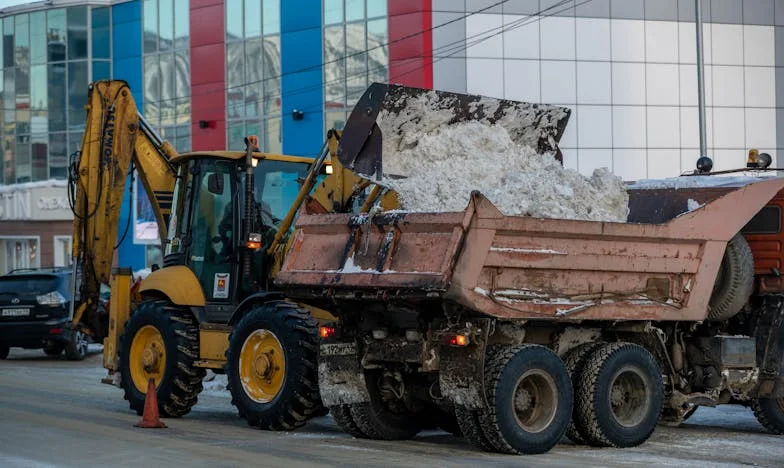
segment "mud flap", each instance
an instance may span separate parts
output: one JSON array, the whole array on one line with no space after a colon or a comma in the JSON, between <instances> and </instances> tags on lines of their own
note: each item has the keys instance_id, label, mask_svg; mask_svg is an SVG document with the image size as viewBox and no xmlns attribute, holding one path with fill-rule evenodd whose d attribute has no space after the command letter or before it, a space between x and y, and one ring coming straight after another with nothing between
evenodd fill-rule
<instances>
[{"instance_id":1,"label":"mud flap","mask_svg":"<svg viewBox=\"0 0 784 468\"><path fill-rule=\"evenodd\" d=\"M760 382L755 396L765 398L784 398L784 297L778 296L772 296L768 298L769 303L767 309L756 325L755 334L757 341L758 361L761 357L761 369Z\"/></svg>"},{"instance_id":2,"label":"mud flap","mask_svg":"<svg viewBox=\"0 0 784 468\"><path fill-rule=\"evenodd\" d=\"M489 325L483 322L481 328L473 335L471 344L466 347L453 347L445 345L440 346L440 363L439 382L442 395L457 405L469 409L479 409L488 406L484 388L484 364Z\"/></svg>"},{"instance_id":3,"label":"mud flap","mask_svg":"<svg viewBox=\"0 0 784 468\"><path fill-rule=\"evenodd\" d=\"M348 343L327 343L321 344L320 348L318 372L321 397L325 406L332 406L344 404L351 404L369 402L370 398L367 388L362 367L358 355L356 342Z\"/></svg>"}]
</instances>

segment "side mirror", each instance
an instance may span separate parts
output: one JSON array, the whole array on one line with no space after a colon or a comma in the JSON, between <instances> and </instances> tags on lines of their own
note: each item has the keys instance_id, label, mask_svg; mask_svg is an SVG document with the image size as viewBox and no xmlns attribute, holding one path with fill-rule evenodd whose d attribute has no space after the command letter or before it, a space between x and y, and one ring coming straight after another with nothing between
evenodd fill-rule
<instances>
[{"instance_id":1,"label":"side mirror","mask_svg":"<svg viewBox=\"0 0 784 468\"><path fill-rule=\"evenodd\" d=\"M224 180L221 174L215 173L211 173L208 177L208 191L213 194L222 195L224 190Z\"/></svg>"}]
</instances>

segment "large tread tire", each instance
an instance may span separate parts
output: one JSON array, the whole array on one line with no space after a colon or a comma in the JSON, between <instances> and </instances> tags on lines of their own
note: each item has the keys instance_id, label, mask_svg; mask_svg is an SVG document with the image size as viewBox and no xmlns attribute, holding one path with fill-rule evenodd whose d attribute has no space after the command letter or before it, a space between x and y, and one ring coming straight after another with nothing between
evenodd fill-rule
<instances>
[{"instance_id":1,"label":"large tread tire","mask_svg":"<svg viewBox=\"0 0 784 468\"><path fill-rule=\"evenodd\" d=\"M250 426L266 430L292 430L305 425L308 420L323 413L323 406L318 388L317 364L318 342L318 326L308 310L288 301L271 301L253 307L239 322L234 328L229 340L229 347L226 353L227 359L226 372L233 405L237 408L240 417L246 419ZM275 335L283 349L285 360L285 373L279 392L269 401L263 402L254 401L245 391L241 381L239 365L240 354L247 338L256 330L266 330Z\"/></svg>"},{"instance_id":2,"label":"large tread tire","mask_svg":"<svg viewBox=\"0 0 784 468\"><path fill-rule=\"evenodd\" d=\"M662 412L664 396L664 389L661 370L654 356L644 348L635 344L619 342L607 344L596 349L587 359L576 380L575 421L580 435L586 439L590 445L608 447L632 447L644 443L654 431ZM613 385L619 372L625 370L632 374L632 385L642 384L644 388L646 405L630 424L624 425L619 423L613 411L611 400Z\"/></svg>"},{"instance_id":3,"label":"large tread tire","mask_svg":"<svg viewBox=\"0 0 784 468\"><path fill-rule=\"evenodd\" d=\"M356 438L367 438L367 436L356 424L352 417L349 405L344 404L329 407L329 410L336 423L343 431Z\"/></svg>"},{"instance_id":4,"label":"large tread tire","mask_svg":"<svg viewBox=\"0 0 784 468\"><path fill-rule=\"evenodd\" d=\"M495 452L494 446L486 436L479 420L479 412L476 410L472 410L458 405L455 409L458 425L464 437L473 445L483 451L488 452Z\"/></svg>"},{"instance_id":5,"label":"large tread tire","mask_svg":"<svg viewBox=\"0 0 784 468\"><path fill-rule=\"evenodd\" d=\"M421 430L420 420L417 415L406 411L400 412L392 412L383 401L378 386L377 381L372 374L366 374L366 381L370 398L370 402L349 405L352 418L361 432L369 439L382 440L405 440L410 439L417 435Z\"/></svg>"},{"instance_id":6,"label":"large tread tire","mask_svg":"<svg viewBox=\"0 0 784 468\"><path fill-rule=\"evenodd\" d=\"M566 353L563 360L573 384L575 394L574 397L577 398L577 389L575 385L578 372L584 365L591 353L599 347L605 344L601 342L591 342L582 344L577 346ZM584 445L589 442L581 435L575 422L573 413L566 432L566 436L573 442L578 445Z\"/></svg>"},{"instance_id":7,"label":"large tread tire","mask_svg":"<svg viewBox=\"0 0 784 468\"><path fill-rule=\"evenodd\" d=\"M181 417L188 413L197 402L206 370L193 366L199 355L198 326L193 316L188 310L175 306L164 300L142 302L126 323L124 332L120 338L118 358L121 378L120 383L131 409L143 415L146 392L139 391L133 381L129 364L130 349L134 334L145 325L152 325L157 329L163 338L166 356L166 365L162 379L156 390L159 411L162 417Z\"/></svg>"},{"instance_id":8,"label":"large tread tire","mask_svg":"<svg viewBox=\"0 0 784 468\"><path fill-rule=\"evenodd\" d=\"M736 315L748 301L754 286L754 262L751 249L744 237L740 234L736 234L728 243L721 265L720 270L709 301L709 311L707 319L711 321L724 321Z\"/></svg>"},{"instance_id":9,"label":"large tread tire","mask_svg":"<svg viewBox=\"0 0 784 468\"><path fill-rule=\"evenodd\" d=\"M784 398L775 399L771 398L760 398L752 400L751 405L754 414L758 421L769 431L774 434L784 435Z\"/></svg>"},{"instance_id":10,"label":"large tread tire","mask_svg":"<svg viewBox=\"0 0 784 468\"><path fill-rule=\"evenodd\" d=\"M0 360L4 360L8 357L10 350L11 349L7 346L0 344Z\"/></svg>"},{"instance_id":11,"label":"large tread tire","mask_svg":"<svg viewBox=\"0 0 784 468\"><path fill-rule=\"evenodd\" d=\"M485 364L485 389L489 407L479 413L479 421L486 437L498 452L512 454L539 454L547 452L561 440L566 431L571 416L573 401L573 390L567 370L562 360L551 349L538 345L525 345L521 346L492 346L488 348ZM545 419L544 426L535 430L528 430L522 426L516 413L517 390L522 378L527 378L526 382L532 382L542 390L541 401L536 399L536 395L525 393L532 402L545 404L548 397L553 400L549 403L554 407ZM543 423L539 421L528 421L533 425Z\"/></svg>"},{"instance_id":12,"label":"large tread tire","mask_svg":"<svg viewBox=\"0 0 784 468\"><path fill-rule=\"evenodd\" d=\"M88 347L86 335L80 330L73 330L71 333L71 338L64 348L66 359L74 361L79 361L84 360L87 354Z\"/></svg>"}]
</instances>

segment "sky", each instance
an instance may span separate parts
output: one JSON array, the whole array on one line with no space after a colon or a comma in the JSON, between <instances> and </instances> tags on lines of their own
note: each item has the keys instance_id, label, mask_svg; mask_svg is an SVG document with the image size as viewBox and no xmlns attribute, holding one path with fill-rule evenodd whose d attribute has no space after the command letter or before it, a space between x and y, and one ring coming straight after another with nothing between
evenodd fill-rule
<instances>
[{"instance_id":1,"label":"sky","mask_svg":"<svg viewBox=\"0 0 784 468\"><path fill-rule=\"evenodd\" d=\"M0 0L0 9L11 6L26 3L31 3L31 0Z\"/></svg>"}]
</instances>

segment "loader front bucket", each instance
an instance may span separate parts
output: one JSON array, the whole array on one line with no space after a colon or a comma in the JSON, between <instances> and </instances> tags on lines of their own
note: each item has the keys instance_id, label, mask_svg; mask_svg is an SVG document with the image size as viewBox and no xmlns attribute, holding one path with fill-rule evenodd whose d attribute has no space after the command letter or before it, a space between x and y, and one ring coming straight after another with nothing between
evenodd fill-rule
<instances>
[{"instance_id":1,"label":"loader front bucket","mask_svg":"<svg viewBox=\"0 0 784 468\"><path fill-rule=\"evenodd\" d=\"M527 146L540 154L551 152L562 161L558 143L564 132L570 113L568 108L484 97L480 96L378 83L373 83L358 101L347 122L337 152L340 163L359 173L380 178L383 170L382 157L389 158L399 151L415 147L421 136L440 127L466 121L475 121L503 126L517 144Z\"/></svg>"}]
</instances>

